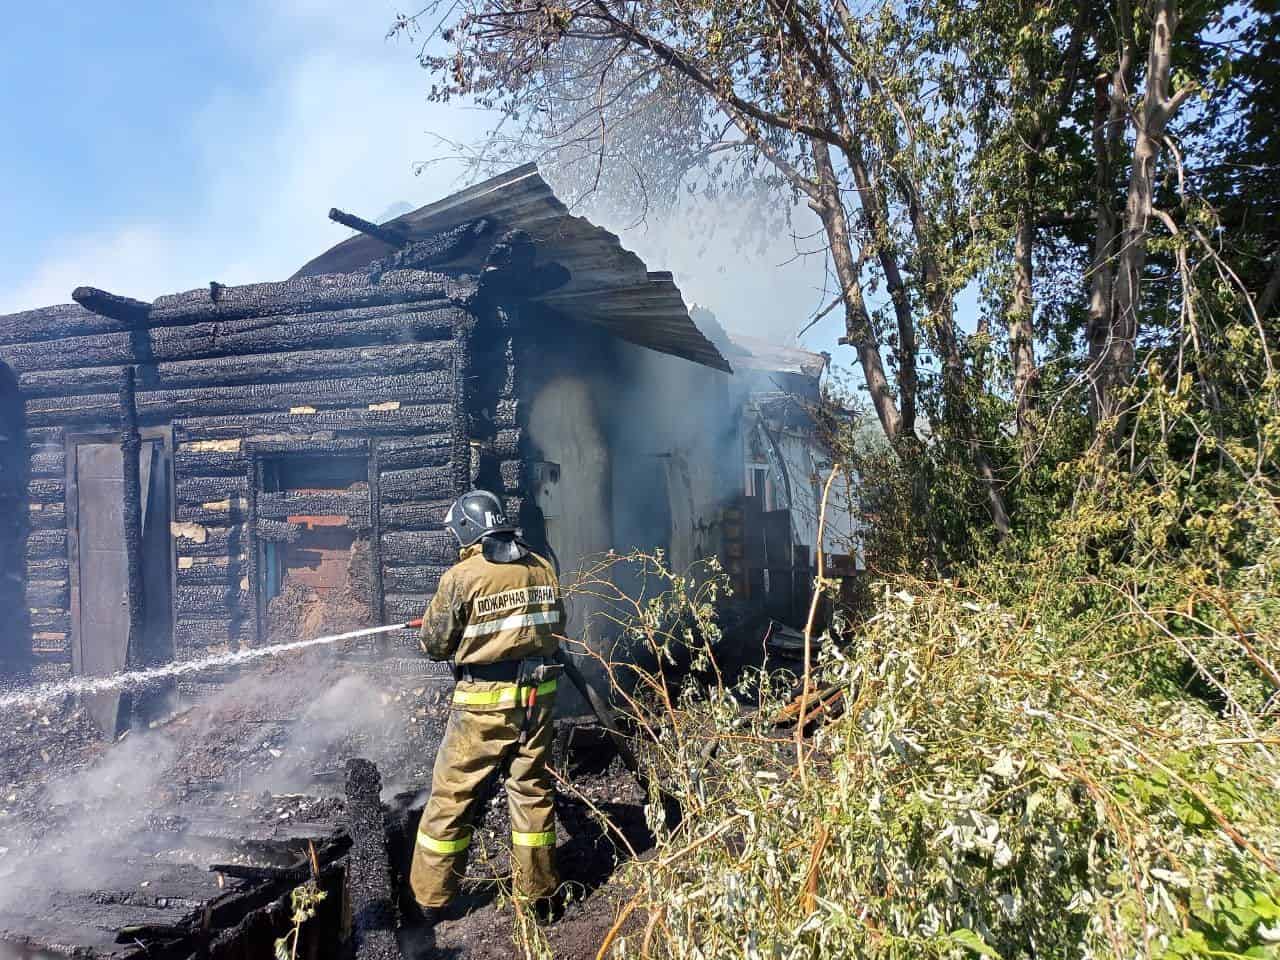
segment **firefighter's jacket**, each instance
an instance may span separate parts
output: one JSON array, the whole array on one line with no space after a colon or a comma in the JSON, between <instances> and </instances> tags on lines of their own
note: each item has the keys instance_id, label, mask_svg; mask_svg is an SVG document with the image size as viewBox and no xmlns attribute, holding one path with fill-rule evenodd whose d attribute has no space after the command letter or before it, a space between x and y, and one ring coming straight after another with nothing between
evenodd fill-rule
<instances>
[{"instance_id":1,"label":"firefighter's jacket","mask_svg":"<svg viewBox=\"0 0 1280 960\"><path fill-rule=\"evenodd\" d=\"M564 608L555 571L546 560L532 552L511 563L496 563L485 560L480 543L461 550L459 562L444 574L424 614L419 640L424 654L436 660L452 660L458 664L486 664L537 656L550 657L557 651L558 637L564 629Z\"/></svg>"},{"instance_id":2,"label":"firefighter's jacket","mask_svg":"<svg viewBox=\"0 0 1280 960\"><path fill-rule=\"evenodd\" d=\"M473 813L482 787L494 770L504 766L512 827L512 867L516 890L526 897L546 897L556 890L554 800L547 762L554 731L551 723L557 679L535 678L524 687L510 682L457 682L451 715L435 761L431 793L419 825L410 879L415 898L424 907L444 906L456 895L471 841ZM420 641L423 651L431 658L475 665L553 656L563 627L564 610L554 569L542 558L532 553L506 564L487 561L479 544L462 550L459 563L445 573L423 619Z\"/></svg>"}]
</instances>

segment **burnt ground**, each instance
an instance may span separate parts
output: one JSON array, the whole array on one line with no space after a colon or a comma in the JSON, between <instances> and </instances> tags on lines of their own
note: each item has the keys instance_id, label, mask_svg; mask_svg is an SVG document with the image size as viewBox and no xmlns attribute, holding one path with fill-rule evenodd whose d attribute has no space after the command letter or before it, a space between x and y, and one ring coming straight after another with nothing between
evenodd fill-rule
<instances>
[{"instance_id":1,"label":"burnt ground","mask_svg":"<svg viewBox=\"0 0 1280 960\"><path fill-rule=\"evenodd\" d=\"M350 757L367 757L381 770L392 845L393 872L406 870L415 826L447 715L450 684L425 677L394 677L327 654L311 653L258 668L228 682L193 706L170 709L148 724L138 724L115 743L103 743L82 707L70 701L44 709L7 711L0 719L0 927L9 913L67 896L67 890L99 902L126 882L111 872L162 854L134 847L139 836L173 835L164 857L204 872L211 860L236 863L234 845L216 852L199 851L183 838L217 829L225 833L296 832L342 822L344 763ZM562 720L554 765L574 786L557 794L558 863L573 896L563 917L545 929L556 958L593 958L626 897L613 880L618 864L630 856L593 814L591 806L605 815L638 853L650 847L641 792L592 723ZM509 825L501 784L494 782L481 808L464 894L435 931L434 956L454 958L507 958L515 953L512 907L504 893Z\"/></svg>"}]
</instances>

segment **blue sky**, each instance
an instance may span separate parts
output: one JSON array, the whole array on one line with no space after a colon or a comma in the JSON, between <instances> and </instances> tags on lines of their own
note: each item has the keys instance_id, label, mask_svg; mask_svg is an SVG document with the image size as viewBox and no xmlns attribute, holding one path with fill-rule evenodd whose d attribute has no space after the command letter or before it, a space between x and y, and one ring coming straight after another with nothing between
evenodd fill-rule
<instances>
[{"instance_id":1,"label":"blue sky","mask_svg":"<svg viewBox=\"0 0 1280 960\"><path fill-rule=\"evenodd\" d=\"M208 284L282 279L316 254L349 234L325 216L332 205L375 219L397 204L423 205L462 186L460 168L444 161L415 177L412 167L440 150L432 132L465 142L481 136L490 118L464 106L427 104L428 77L415 62L413 45L384 38L398 7L383 0L277 0L270 2L21 3L7 0L4 12L6 58L0 60L0 184L0 314L65 301L81 283L144 299ZM708 305L727 327L788 342L821 301L822 258L790 263L793 244L784 236L742 246L729 242L742 210L701 211L729 227L714 234L686 216L636 229L605 221L656 270L673 270L687 302ZM853 363L852 351L834 346L842 325L837 311L804 339L808 347L833 350L839 363Z\"/></svg>"}]
</instances>

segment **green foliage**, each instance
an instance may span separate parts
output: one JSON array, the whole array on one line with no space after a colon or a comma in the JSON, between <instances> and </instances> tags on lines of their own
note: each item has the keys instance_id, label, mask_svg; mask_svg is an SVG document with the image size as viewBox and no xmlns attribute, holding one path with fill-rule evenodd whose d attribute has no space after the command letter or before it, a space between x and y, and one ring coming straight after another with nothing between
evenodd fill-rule
<instances>
[{"instance_id":1,"label":"green foliage","mask_svg":"<svg viewBox=\"0 0 1280 960\"><path fill-rule=\"evenodd\" d=\"M327 893L312 879L291 890L291 928L285 935L274 942L274 951L276 960L296 960L301 931L304 924L315 917L319 906L327 897Z\"/></svg>"}]
</instances>

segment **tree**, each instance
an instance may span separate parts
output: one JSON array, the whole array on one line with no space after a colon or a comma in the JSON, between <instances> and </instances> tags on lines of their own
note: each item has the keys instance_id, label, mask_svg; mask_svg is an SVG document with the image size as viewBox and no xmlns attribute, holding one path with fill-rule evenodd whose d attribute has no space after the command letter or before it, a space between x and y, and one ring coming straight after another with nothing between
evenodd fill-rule
<instances>
[{"instance_id":1,"label":"tree","mask_svg":"<svg viewBox=\"0 0 1280 960\"><path fill-rule=\"evenodd\" d=\"M633 182L646 202L695 171L711 190L760 179L808 204L821 222L832 278L832 308L844 311L844 342L855 349L872 406L887 437L900 450L910 450L917 439L919 392L926 367L936 361L941 420L933 427L953 434L982 483L993 522L1002 533L1010 528L1002 487L975 416L964 334L957 324L955 299L975 274L970 249L986 242L965 188L983 144L974 122L976 98L992 95L993 86L974 72L991 57L967 38L998 39L979 12L955 3L855 11L843 0L760 0L745 4L714 0L685 5L656 0L585 0L564 4L510 0L467 0L460 4L432 3L414 23L441 16L439 31L453 46L447 55L425 50L422 61L440 77L431 94L441 100L465 94L506 113L508 134L490 144L552 153L592 182ZM868 294L884 289L889 309L873 310Z\"/></svg>"}]
</instances>

